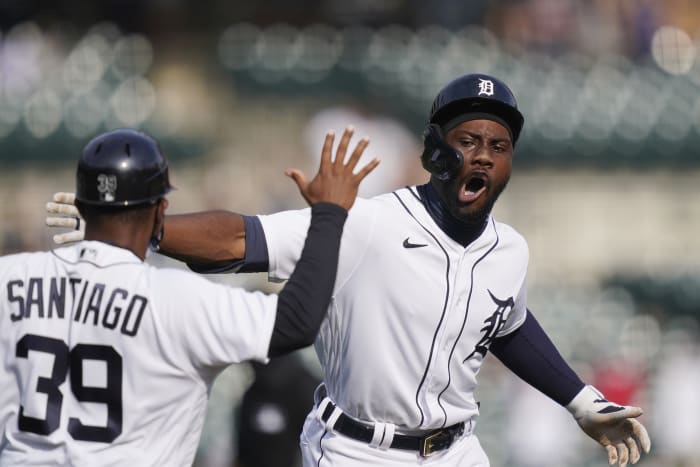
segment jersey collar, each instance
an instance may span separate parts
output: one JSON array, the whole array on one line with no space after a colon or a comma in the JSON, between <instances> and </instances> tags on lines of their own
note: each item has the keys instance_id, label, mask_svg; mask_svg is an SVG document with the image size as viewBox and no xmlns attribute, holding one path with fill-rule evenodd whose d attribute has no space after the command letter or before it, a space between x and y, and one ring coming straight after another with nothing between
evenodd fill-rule
<instances>
[{"instance_id":1,"label":"jersey collar","mask_svg":"<svg viewBox=\"0 0 700 467\"><path fill-rule=\"evenodd\" d=\"M94 241L82 241L70 246L54 250L54 254L66 261L72 263L86 262L102 267L122 263L128 263L139 264L143 261L134 253L130 250L100 241Z\"/></svg>"}]
</instances>

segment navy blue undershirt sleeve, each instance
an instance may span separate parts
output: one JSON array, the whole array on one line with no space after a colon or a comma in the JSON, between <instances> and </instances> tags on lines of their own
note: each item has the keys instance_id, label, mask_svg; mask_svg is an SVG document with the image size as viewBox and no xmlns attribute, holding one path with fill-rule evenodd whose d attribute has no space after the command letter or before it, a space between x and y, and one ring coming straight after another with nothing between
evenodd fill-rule
<instances>
[{"instance_id":1,"label":"navy blue undershirt sleeve","mask_svg":"<svg viewBox=\"0 0 700 467\"><path fill-rule=\"evenodd\" d=\"M531 312L528 310L525 322L515 331L494 340L490 347L490 351L508 368L519 377L529 384L564 407L572 400L585 385L563 358Z\"/></svg>"},{"instance_id":2,"label":"navy blue undershirt sleeve","mask_svg":"<svg viewBox=\"0 0 700 467\"><path fill-rule=\"evenodd\" d=\"M269 263L268 250L262 225L258 217L254 216L243 216L246 236L245 258L241 259L211 262L207 263L186 263L192 271L203 274L267 272Z\"/></svg>"},{"instance_id":3,"label":"navy blue undershirt sleeve","mask_svg":"<svg viewBox=\"0 0 700 467\"><path fill-rule=\"evenodd\" d=\"M245 224L246 234L246 243L244 263L239 272L264 272L268 271L268 267L269 261L267 245L263 228L258 216L243 216Z\"/></svg>"},{"instance_id":4,"label":"navy blue undershirt sleeve","mask_svg":"<svg viewBox=\"0 0 700 467\"><path fill-rule=\"evenodd\" d=\"M312 344L315 339L325 315L333 292L337 269L341 235L347 212L343 207L329 203L316 203L311 208L311 220L302 253L292 274L279 295L277 313L268 353L270 357L281 355Z\"/></svg>"}]
</instances>

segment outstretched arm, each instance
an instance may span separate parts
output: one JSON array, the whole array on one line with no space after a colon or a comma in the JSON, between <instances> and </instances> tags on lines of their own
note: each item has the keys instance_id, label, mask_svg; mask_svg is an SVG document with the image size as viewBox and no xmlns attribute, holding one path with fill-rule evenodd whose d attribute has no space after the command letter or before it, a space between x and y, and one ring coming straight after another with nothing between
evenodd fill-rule
<instances>
[{"instance_id":1,"label":"outstretched arm","mask_svg":"<svg viewBox=\"0 0 700 467\"><path fill-rule=\"evenodd\" d=\"M245 227L243 216L234 212L219 210L166 216L163 239L160 244L159 252L176 259L189 263L205 263L228 262L238 259L243 259L245 255Z\"/></svg>"},{"instance_id":2,"label":"outstretched arm","mask_svg":"<svg viewBox=\"0 0 700 467\"><path fill-rule=\"evenodd\" d=\"M518 376L532 386L569 410L585 433L606 448L610 465L617 463L623 467L630 461L634 464L639 460L642 451L648 453L650 449L650 441L646 430L642 424L634 419L642 414L641 408L622 406L608 401L593 387L585 384L568 365L530 311L528 310L526 319L522 326L508 335L495 339L490 348L493 354Z\"/></svg>"},{"instance_id":3,"label":"outstretched arm","mask_svg":"<svg viewBox=\"0 0 700 467\"><path fill-rule=\"evenodd\" d=\"M185 262L202 263L230 262L239 259L243 259L245 255L245 224L243 215L228 211L216 210L186 214L166 216L163 239L160 243L160 252L166 255ZM57 192L46 206L46 226L72 229L71 231L55 234L53 239L58 245L82 240L84 236L85 224L74 204L76 194L67 192Z\"/></svg>"},{"instance_id":4,"label":"outstretched arm","mask_svg":"<svg viewBox=\"0 0 700 467\"><path fill-rule=\"evenodd\" d=\"M490 351L507 367L520 378L561 405L565 407L585 385L563 358L531 312L528 309L525 322L513 332L494 340L490 347Z\"/></svg>"},{"instance_id":5,"label":"outstretched arm","mask_svg":"<svg viewBox=\"0 0 700 467\"><path fill-rule=\"evenodd\" d=\"M163 254L188 263L193 269L198 270L198 265L205 265L204 272L215 272L219 267L229 270L236 261L246 259L246 240L252 226L247 226L243 215L229 211L217 210L187 214L167 216L164 229L164 236L161 242L159 251ZM344 175L337 164L342 163L354 131L350 126L343 133L334 162L330 162L334 133L328 132L322 151L326 158L321 160L322 164L315 179L309 183L301 171L291 168L286 174L296 182L304 199L311 205L323 198L333 197L342 205L353 205L357 191L351 193L346 190L347 186L338 179L332 184L324 184L321 177L339 177ZM362 139L358 143L347 163L354 168L357 163L356 157L360 157L368 145L368 140ZM376 167L377 162L373 161L353 176L365 176Z\"/></svg>"},{"instance_id":6,"label":"outstretched arm","mask_svg":"<svg viewBox=\"0 0 700 467\"><path fill-rule=\"evenodd\" d=\"M159 245L159 252L165 255L188 263L192 268L201 272L215 272L235 269L242 260L246 258L246 239L255 225L246 225L245 216L234 212L221 210L212 210L194 213L166 216L163 237ZM53 238L55 243L60 244L83 240L85 224L74 205L75 194L60 192L54 195L53 200L46 205L46 224L51 227L75 229L69 232L55 234ZM301 184L309 185L299 170L290 170L287 175L294 179L301 189ZM346 150L353 132L352 128L347 128L341 141ZM361 154L369 142L364 140L357 145L365 144L360 150ZM255 264L252 270L261 270L264 266ZM304 189L302 193L308 203Z\"/></svg>"}]
</instances>

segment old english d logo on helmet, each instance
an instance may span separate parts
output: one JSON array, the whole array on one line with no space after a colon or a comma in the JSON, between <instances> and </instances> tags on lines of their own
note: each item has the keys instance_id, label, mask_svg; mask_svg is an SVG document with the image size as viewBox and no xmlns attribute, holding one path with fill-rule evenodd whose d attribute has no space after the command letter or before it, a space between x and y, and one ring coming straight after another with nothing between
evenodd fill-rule
<instances>
[{"instance_id":1,"label":"old english d logo on helmet","mask_svg":"<svg viewBox=\"0 0 700 467\"><path fill-rule=\"evenodd\" d=\"M493 81L486 79L479 78L479 84L478 82L479 89L478 96L493 96L494 92L494 88Z\"/></svg>"}]
</instances>

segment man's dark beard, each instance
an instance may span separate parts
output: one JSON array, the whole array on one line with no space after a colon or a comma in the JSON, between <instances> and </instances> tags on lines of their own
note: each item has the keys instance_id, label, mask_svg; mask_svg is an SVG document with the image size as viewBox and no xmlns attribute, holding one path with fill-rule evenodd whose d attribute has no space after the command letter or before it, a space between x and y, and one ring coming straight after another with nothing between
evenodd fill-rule
<instances>
[{"instance_id":1,"label":"man's dark beard","mask_svg":"<svg viewBox=\"0 0 700 467\"><path fill-rule=\"evenodd\" d=\"M465 216L455 217L435 187L430 182L417 187L421 200L429 214L440 228L449 236L464 247L468 246L471 242L480 236L486 226L487 219L493 205L503 189L498 192L492 201L480 211L469 216Z\"/></svg>"},{"instance_id":2,"label":"man's dark beard","mask_svg":"<svg viewBox=\"0 0 700 467\"><path fill-rule=\"evenodd\" d=\"M485 220L491 212L497 200L506 187L509 181L509 177L505 182L494 194L479 211L462 214L457 206L457 202L452 195L451 187L445 186L442 187L442 191L449 202L442 199L442 201L446 206L451 217L456 221L467 226L482 225ZM445 182L437 182L441 184ZM447 182L447 184L455 182Z\"/></svg>"},{"instance_id":3,"label":"man's dark beard","mask_svg":"<svg viewBox=\"0 0 700 467\"><path fill-rule=\"evenodd\" d=\"M492 211L493 207L508 183L506 182L484 206L480 210L455 217L452 211L449 213L459 222L469 226L478 225L482 225L485 220Z\"/></svg>"}]
</instances>

